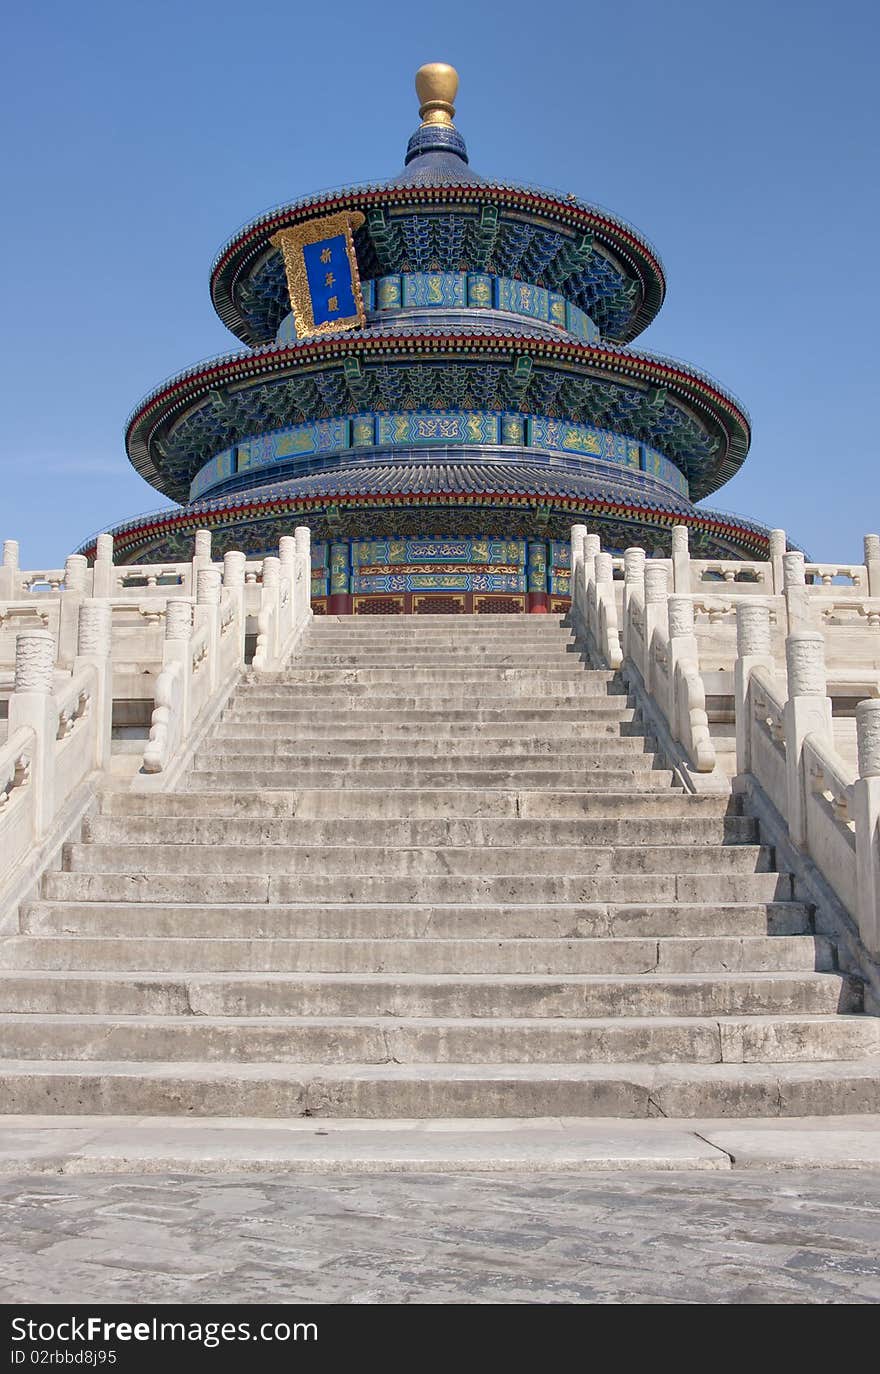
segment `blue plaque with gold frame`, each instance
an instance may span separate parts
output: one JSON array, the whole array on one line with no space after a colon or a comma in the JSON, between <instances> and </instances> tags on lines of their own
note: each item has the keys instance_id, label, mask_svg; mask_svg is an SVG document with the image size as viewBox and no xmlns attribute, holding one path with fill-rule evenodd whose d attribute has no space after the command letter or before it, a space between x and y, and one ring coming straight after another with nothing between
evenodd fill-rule
<instances>
[{"instance_id":1,"label":"blue plaque with gold frame","mask_svg":"<svg viewBox=\"0 0 880 1374\"><path fill-rule=\"evenodd\" d=\"M284 261L291 307L298 339L363 326L366 318L352 232L365 222L361 212L342 212L278 231L269 241L281 251Z\"/></svg>"}]
</instances>

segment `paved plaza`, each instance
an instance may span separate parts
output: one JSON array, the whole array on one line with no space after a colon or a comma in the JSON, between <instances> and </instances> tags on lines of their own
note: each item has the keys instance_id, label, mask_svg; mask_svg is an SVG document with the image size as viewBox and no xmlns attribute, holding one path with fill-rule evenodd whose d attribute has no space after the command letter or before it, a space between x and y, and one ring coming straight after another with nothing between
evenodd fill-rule
<instances>
[{"instance_id":1,"label":"paved plaza","mask_svg":"<svg viewBox=\"0 0 880 1374\"><path fill-rule=\"evenodd\" d=\"M429 1303L872 1303L880 1301L880 1171L761 1172L735 1174L704 1171L562 1175L299 1175L4 1177L0 1182L0 1294L4 1303L62 1302Z\"/></svg>"}]
</instances>

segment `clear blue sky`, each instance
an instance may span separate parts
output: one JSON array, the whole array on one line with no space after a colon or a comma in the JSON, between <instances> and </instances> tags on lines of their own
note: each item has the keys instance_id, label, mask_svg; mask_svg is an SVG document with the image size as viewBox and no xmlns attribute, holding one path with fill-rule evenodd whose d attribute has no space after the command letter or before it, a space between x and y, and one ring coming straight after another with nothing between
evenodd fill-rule
<instances>
[{"instance_id":1,"label":"clear blue sky","mask_svg":"<svg viewBox=\"0 0 880 1374\"><path fill-rule=\"evenodd\" d=\"M856 560L863 532L880 528L876 437L878 278L878 8L869 1L666 0L398 3L165 0L37 0L6 15L0 113L8 144L4 174L0 537L19 537L25 566L56 565L85 535L116 520L166 503L129 468L123 446L123 422L138 399L164 377L207 356L240 347L212 312L207 277L215 251L238 226L268 207L316 189L388 175L399 167L417 116L412 74L424 60L450 60L462 74L457 119L476 169L570 191L613 210L649 235L667 267L668 300L641 342L704 367L737 393L751 412L755 437L744 471L711 502L785 528L817 558Z\"/></svg>"}]
</instances>

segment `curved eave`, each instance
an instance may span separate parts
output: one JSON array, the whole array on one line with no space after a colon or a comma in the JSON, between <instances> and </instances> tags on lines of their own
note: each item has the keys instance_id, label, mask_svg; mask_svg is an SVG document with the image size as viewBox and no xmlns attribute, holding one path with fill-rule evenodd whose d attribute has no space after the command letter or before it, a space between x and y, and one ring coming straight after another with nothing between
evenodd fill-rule
<instances>
[{"instance_id":1,"label":"curved eave","mask_svg":"<svg viewBox=\"0 0 880 1374\"><path fill-rule=\"evenodd\" d=\"M664 268L655 250L643 235L608 212L587 203L528 188L489 183L468 185L412 186L379 185L332 192L277 207L244 227L219 251L211 270L210 288L214 308L225 325L246 344L253 347L264 341L256 337L234 303L237 284L257 259L269 248L269 239L278 230L314 217L344 210L364 210L377 205L388 207L416 205L495 205L503 209L530 212L574 232L591 232L625 265L640 285L641 301L628 329L618 342L624 343L638 336L655 318L665 298L666 284Z\"/></svg>"},{"instance_id":2,"label":"curved eave","mask_svg":"<svg viewBox=\"0 0 880 1374\"><path fill-rule=\"evenodd\" d=\"M242 382L280 377L302 368L340 360L350 356L397 359L427 353L434 359L449 357L503 357L511 364L522 352L537 360L570 365L661 386L711 421L726 443L714 468L702 485L692 485L693 500L709 495L733 476L747 456L750 440L749 417L735 398L706 376L677 361L614 346L555 341L535 335L385 331L371 330L332 335L286 346L268 345L261 349L209 361L174 377L148 396L132 414L126 428L126 447L132 465L153 487L174 499L183 500L188 492L168 479L157 464L153 448L157 430L214 388Z\"/></svg>"},{"instance_id":3,"label":"curved eave","mask_svg":"<svg viewBox=\"0 0 880 1374\"><path fill-rule=\"evenodd\" d=\"M575 517L585 515L665 528L679 523L730 543L757 560L769 558L769 529L718 512L706 510L675 511L655 509L652 504L500 490L469 494L439 491L435 492L363 493L347 496L256 496L244 493L239 501L200 502L178 510L160 511L117 526L112 530L117 554L125 555L165 535L274 517L319 515L332 505L336 512L368 507L393 509L397 507L482 507L536 508L547 506ZM94 536L78 551L93 560L97 548Z\"/></svg>"}]
</instances>

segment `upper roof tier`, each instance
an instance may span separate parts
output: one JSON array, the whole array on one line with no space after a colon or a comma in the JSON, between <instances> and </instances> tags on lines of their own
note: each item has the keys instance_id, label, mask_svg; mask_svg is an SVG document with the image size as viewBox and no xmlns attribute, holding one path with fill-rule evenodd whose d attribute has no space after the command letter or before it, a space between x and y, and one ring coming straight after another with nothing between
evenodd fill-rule
<instances>
[{"instance_id":1,"label":"upper roof tier","mask_svg":"<svg viewBox=\"0 0 880 1374\"><path fill-rule=\"evenodd\" d=\"M365 280L398 272L487 272L498 277L517 279L556 291L587 313L607 340L623 344L637 337L655 318L665 295L665 275L658 255L644 235L607 211L566 194L490 179L471 169L464 140L452 123L458 78L451 67L437 63L421 68L416 80L422 123L409 140L404 168L387 181L321 192L268 211L235 234L218 254L211 272L211 298L222 321L251 348L271 342L290 307L282 254L269 240L281 229L340 210L361 211L366 222L353 234L360 275Z\"/></svg>"}]
</instances>

